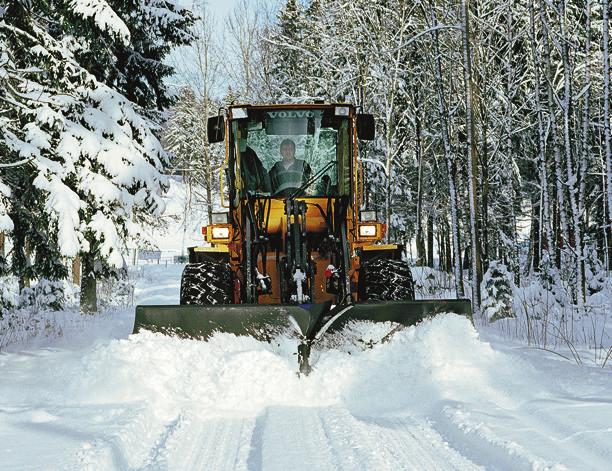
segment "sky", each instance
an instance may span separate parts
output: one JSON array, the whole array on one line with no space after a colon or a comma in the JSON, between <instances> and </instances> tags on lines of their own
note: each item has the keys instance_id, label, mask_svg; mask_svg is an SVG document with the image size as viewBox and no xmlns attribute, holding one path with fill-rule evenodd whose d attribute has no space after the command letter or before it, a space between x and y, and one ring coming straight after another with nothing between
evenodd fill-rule
<instances>
[{"instance_id":1,"label":"sky","mask_svg":"<svg viewBox=\"0 0 612 471\"><path fill-rule=\"evenodd\" d=\"M177 0L180 5L191 9L196 12L201 10L202 4L206 4L211 15L214 18L216 26L216 34L219 40L214 42L223 47L223 42L222 38L224 29L224 24L226 18L238 4L241 0ZM191 62L195 63L195 58L189 58L192 53L189 48L178 48L169 55L167 62L175 67L176 74L167 81L172 87L179 88L192 83L188 77L190 68L187 64ZM221 96L225 94L225 88L223 85L223 89L216 90L217 95ZM222 57L232 53L228 50L223 50ZM227 80L219 80L220 83L225 84Z\"/></svg>"},{"instance_id":2,"label":"sky","mask_svg":"<svg viewBox=\"0 0 612 471\"><path fill-rule=\"evenodd\" d=\"M220 23L222 25L222 20L233 8L236 4L238 0L208 0L208 5Z\"/></svg>"},{"instance_id":3,"label":"sky","mask_svg":"<svg viewBox=\"0 0 612 471\"><path fill-rule=\"evenodd\" d=\"M213 18L216 25L216 30L214 41L218 47L221 47L221 56L226 64L231 63L231 57L233 53L227 42L223 37L226 18L244 0L176 0L180 5L194 10L195 12L202 11L202 5L206 3L209 15ZM195 57L192 57L193 53L189 48L185 47L175 49L169 56L167 60L168 64L174 66L176 70L176 75L167 80L169 85L177 89L184 86L194 85L194 76L200 75L195 72ZM253 8L261 3L266 4L272 8L272 11L279 7L285 0L245 0L250 8ZM215 88L219 88L213 93L220 98L225 95L228 81L226 77L222 77ZM221 70L217 73L225 74Z\"/></svg>"}]
</instances>

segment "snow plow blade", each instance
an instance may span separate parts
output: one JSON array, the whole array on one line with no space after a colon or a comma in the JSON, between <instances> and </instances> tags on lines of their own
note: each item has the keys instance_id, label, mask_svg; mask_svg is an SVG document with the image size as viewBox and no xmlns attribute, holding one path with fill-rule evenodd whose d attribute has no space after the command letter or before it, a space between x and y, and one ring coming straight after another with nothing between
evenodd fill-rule
<instances>
[{"instance_id":1,"label":"snow plow blade","mask_svg":"<svg viewBox=\"0 0 612 471\"><path fill-rule=\"evenodd\" d=\"M445 312L449 312L471 317L471 304L469 300L461 299L438 299L434 300L400 301L386 301L367 303L359 303L331 308L331 303L295 305L266 305L252 304L230 305L141 305L136 307L134 334L142 329L169 334L206 339L216 332L224 332L239 335L249 335L259 339L268 339L280 333L292 332L306 339L313 339L322 328L327 325L326 331L337 330L350 321L393 322L408 326L413 325L428 317Z\"/></svg>"},{"instance_id":2,"label":"snow plow blade","mask_svg":"<svg viewBox=\"0 0 612 471\"><path fill-rule=\"evenodd\" d=\"M252 336L260 340L268 340L276 335L283 333L291 333L306 336L310 330L315 328L311 324L320 318L324 312L329 311L329 303L306 305L267 305L251 304L229 305L141 305L136 307L134 334L142 329L185 337L199 338L206 339L216 332L221 332Z\"/></svg>"},{"instance_id":3,"label":"snow plow blade","mask_svg":"<svg viewBox=\"0 0 612 471\"><path fill-rule=\"evenodd\" d=\"M443 313L455 313L472 319L471 301L464 299L437 299L433 300L401 301L386 301L340 305L331 308L331 303L294 305L267 305L251 304L229 305L137 305L133 333L145 330L183 337L206 339L217 332L251 336L259 340L269 341L277 335L293 335L301 338L301 344L298 349L298 360L301 373L306 374L310 372L309 358L311 346L327 332L338 330L351 321L389 322L407 326L415 325L424 319Z\"/></svg>"}]
</instances>

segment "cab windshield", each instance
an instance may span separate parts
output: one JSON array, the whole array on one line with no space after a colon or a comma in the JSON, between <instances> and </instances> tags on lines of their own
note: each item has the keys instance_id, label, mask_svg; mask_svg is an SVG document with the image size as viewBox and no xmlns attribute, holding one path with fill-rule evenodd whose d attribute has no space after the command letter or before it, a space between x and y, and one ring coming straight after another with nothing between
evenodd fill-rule
<instances>
[{"instance_id":1,"label":"cab windshield","mask_svg":"<svg viewBox=\"0 0 612 471\"><path fill-rule=\"evenodd\" d=\"M248 110L248 119L233 120L232 129L237 173L242 177L239 185L241 196L248 194L268 194L274 197L302 196L307 197L321 197L345 195L349 193L350 159L349 118L345 116L335 116L335 109L292 109Z\"/></svg>"}]
</instances>

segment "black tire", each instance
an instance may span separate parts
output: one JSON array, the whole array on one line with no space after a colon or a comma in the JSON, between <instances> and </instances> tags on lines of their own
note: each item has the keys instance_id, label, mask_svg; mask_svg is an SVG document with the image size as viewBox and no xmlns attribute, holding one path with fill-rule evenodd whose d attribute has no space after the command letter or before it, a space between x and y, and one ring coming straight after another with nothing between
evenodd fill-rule
<instances>
[{"instance_id":1,"label":"black tire","mask_svg":"<svg viewBox=\"0 0 612 471\"><path fill-rule=\"evenodd\" d=\"M186 265L181 278L180 299L180 305L203 305L230 304L232 299L232 280L230 267L227 263L208 261L196 263L190 263Z\"/></svg>"},{"instance_id":2,"label":"black tire","mask_svg":"<svg viewBox=\"0 0 612 471\"><path fill-rule=\"evenodd\" d=\"M373 301L414 300L415 296L414 287L414 283L410 269L407 263L400 260L383 259L379 258L364 262L361 267L360 278L360 292L364 300Z\"/></svg>"}]
</instances>

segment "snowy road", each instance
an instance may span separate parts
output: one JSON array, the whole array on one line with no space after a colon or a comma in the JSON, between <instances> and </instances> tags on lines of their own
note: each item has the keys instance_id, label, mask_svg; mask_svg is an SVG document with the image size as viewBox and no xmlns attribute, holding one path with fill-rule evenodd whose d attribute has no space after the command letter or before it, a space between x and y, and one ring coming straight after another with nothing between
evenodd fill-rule
<instances>
[{"instance_id":1,"label":"snowy road","mask_svg":"<svg viewBox=\"0 0 612 471\"><path fill-rule=\"evenodd\" d=\"M145 333L130 336L133 314L132 309L90 321L80 335L67 331L63 337L0 354L0 470L164 470L326 470L537 469L612 470L612 375L609 369L580 367L544 352L531 350L485 335L486 343L467 320L450 314L397 333L390 342L364 350L352 342L316 353L315 370L307 379L296 376L295 340L283 338L272 344L220 334L206 343ZM137 301L177 299L180 267L147 266L138 281ZM381 336L385 326L356 326L363 336Z\"/></svg>"}]
</instances>

